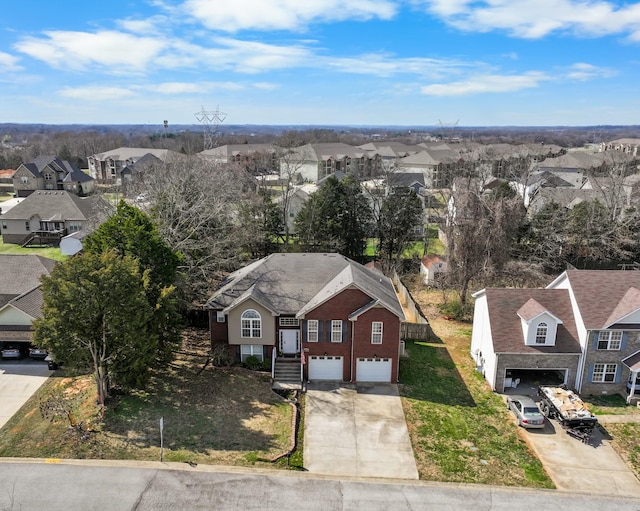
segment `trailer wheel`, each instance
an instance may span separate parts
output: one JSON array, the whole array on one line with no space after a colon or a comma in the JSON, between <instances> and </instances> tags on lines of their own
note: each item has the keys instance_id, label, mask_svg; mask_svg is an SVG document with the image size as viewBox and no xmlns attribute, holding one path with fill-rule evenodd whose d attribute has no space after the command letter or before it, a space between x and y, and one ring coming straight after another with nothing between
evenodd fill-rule
<instances>
[{"instance_id":1,"label":"trailer wheel","mask_svg":"<svg viewBox=\"0 0 640 511\"><path fill-rule=\"evenodd\" d=\"M542 414L546 417L550 417L549 411L549 407L547 403L546 402L542 402L540 407Z\"/></svg>"}]
</instances>

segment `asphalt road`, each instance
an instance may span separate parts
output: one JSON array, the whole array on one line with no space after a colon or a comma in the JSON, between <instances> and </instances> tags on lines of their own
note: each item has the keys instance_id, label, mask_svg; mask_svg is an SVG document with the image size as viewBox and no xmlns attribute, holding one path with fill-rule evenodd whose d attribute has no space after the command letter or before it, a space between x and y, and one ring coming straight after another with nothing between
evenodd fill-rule
<instances>
[{"instance_id":1,"label":"asphalt road","mask_svg":"<svg viewBox=\"0 0 640 511\"><path fill-rule=\"evenodd\" d=\"M547 490L532 490L471 485L438 484L415 481L403 482L349 478L337 479L296 472L254 470L224 467L192 467L178 464L142 463L135 467L115 462L62 462L34 463L4 460L0 464L0 510L39 510L60 511L65 510L156 511L181 509L186 510L316 510L320 511L343 510L435 510L512 511L516 509L556 509L588 511L639 511L640 499L578 492L574 493Z\"/></svg>"}]
</instances>

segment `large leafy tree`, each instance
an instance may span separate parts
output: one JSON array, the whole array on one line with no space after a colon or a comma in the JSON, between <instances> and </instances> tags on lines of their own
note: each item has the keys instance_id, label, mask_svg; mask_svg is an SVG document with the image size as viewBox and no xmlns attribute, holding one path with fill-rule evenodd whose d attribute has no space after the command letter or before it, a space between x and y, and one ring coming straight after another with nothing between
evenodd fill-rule
<instances>
[{"instance_id":1,"label":"large leafy tree","mask_svg":"<svg viewBox=\"0 0 640 511\"><path fill-rule=\"evenodd\" d=\"M130 256L138 262L140 272L147 279L145 290L148 303L153 312L149 327L158 340L157 358L160 363L170 360L174 348L178 342L181 324L174 284L177 270L181 257L171 249L160 235L157 228L145 213L121 200L118 206L116 214L112 216L84 241L85 252L99 254L113 249L119 256Z\"/></svg>"},{"instance_id":2,"label":"large leafy tree","mask_svg":"<svg viewBox=\"0 0 640 511\"><path fill-rule=\"evenodd\" d=\"M363 195L358 181L351 177L347 177L340 181L333 176L324 182L319 190L311 194L308 200L296 217L296 230L298 234L299 242L305 251L311 252L322 251L335 251L355 260L361 260L366 246L366 241L372 230L372 213L367 198Z\"/></svg>"},{"instance_id":3,"label":"large leafy tree","mask_svg":"<svg viewBox=\"0 0 640 511\"><path fill-rule=\"evenodd\" d=\"M413 233L415 228L423 223L423 209L421 200L412 189L397 189L383 200L377 222L377 227L379 243L379 255L388 268L395 267L399 264L401 256L408 243L413 239Z\"/></svg>"},{"instance_id":4,"label":"large leafy tree","mask_svg":"<svg viewBox=\"0 0 640 511\"><path fill-rule=\"evenodd\" d=\"M109 395L109 389L113 385L126 389L138 387L144 383L148 376L148 370L156 357L158 337L151 327L153 311L148 302L145 284L148 280L140 273L138 261L131 257L122 257L112 250L101 253L87 252L57 265L49 276L43 277L42 284L44 298L43 317L34 321L34 340L70 367L85 370L91 366L95 375L98 396L102 404Z\"/></svg>"}]
</instances>

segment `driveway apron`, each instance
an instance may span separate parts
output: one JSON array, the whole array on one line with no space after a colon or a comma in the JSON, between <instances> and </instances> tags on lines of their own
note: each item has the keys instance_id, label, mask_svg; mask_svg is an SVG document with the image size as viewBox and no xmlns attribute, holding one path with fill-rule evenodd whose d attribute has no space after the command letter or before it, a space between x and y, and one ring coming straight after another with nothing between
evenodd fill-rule
<instances>
[{"instance_id":1,"label":"driveway apron","mask_svg":"<svg viewBox=\"0 0 640 511\"><path fill-rule=\"evenodd\" d=\"M575 491L598 492L628 496L640 496L640 482L610 444L610 440L596 427L593 432L590 444L585 444L567 434L556 420L548 421L543 430L522 431L531 444L546 470L558 489Z\"/></svg>"},{"instance_id":2,"label":"driveway apron","mask_svg":"<svg viewBox=\"0 0 640 511\"><path fill-rule=\"evenodd\" d=\"M32 364L12 363L8 362L0 365L0 428L10 419L47 379L53 373L48 368L46 363L36 364Z\"/></svg>"},{"instance_id":3,"label":"driveway apron","mask_svg":"<svg viewBox=\"0 0 640 511\"><path fill-rule=\"evenodd\" d=\"M304 443L304 465L309 472L336 476L352 476L409 479L419 479L397 386L390 384L361 384L355 385L331 383L309 383L306 399Z\"/></svg>"}]
</instances>

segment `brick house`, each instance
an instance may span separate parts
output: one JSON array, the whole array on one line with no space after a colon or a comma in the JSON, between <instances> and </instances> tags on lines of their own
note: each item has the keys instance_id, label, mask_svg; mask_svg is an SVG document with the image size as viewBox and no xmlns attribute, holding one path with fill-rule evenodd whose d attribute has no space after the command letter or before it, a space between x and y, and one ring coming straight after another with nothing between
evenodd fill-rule
<instances>
[{"instance_id":1,"label":"brick house","mask_svg":"<svg viewBox=\"0 0 640 511\"><path fill-rule=\"evenodd\" d=\"M21 164L12 176L13 186L17 197L27 197L37 190L48 190L52 191L63 190L81 196L87 195L93 192L95 188L95 180L91 177L65 160L50 156L40 156L30 162Z\"/></svg>"},{"instance_id":2,"label":"brick house","mask_svg":"<svg viewBox=\"0 0 640 511\"><path fill-rule=\"evenodd\" d=\"M231 346L237 361L244 361L252 354L262 361L272 360L272 375L279 380L277 368L292 364L297 368L292 380L301 382L301 364L305 363L306 377L310 380L397 382L400 344L400 324L405 317L391 281L376 270L367 268L339 254L288 254L273 254L231 274L207 303L212 344L223 343Z\"/></svg>"},{"instance_id":3,"label":"brick house","mask_svg":"<svg viewBox=\"0 0 640 511\"><path fill-rule=\"evenodd\" d=\"M619 394L627 396L629 401L640 396L640 271L585 270L567 270L543 289L485 289L473 294L476 299L471 348L471 353L478 367L494 390L503 391L520 383L547 384L564 383L584 395Z\"/></svg>"}]
</instances>

